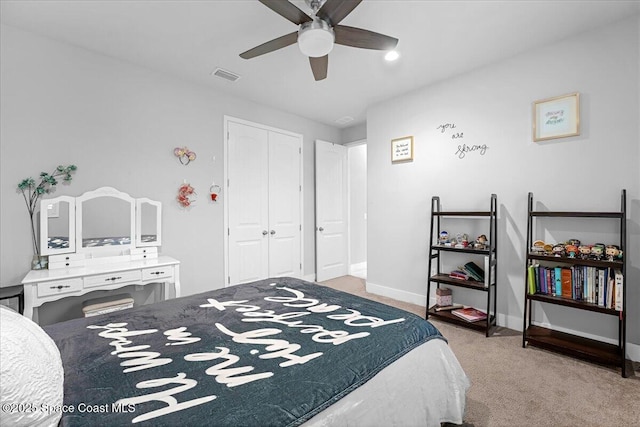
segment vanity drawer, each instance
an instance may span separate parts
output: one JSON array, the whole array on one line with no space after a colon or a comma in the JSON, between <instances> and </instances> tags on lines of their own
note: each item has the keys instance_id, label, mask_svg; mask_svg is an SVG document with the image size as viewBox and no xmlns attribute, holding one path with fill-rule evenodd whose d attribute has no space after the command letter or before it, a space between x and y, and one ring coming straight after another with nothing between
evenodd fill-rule
<instances>
[{"instance_id":1,"label":"vanity drawer","mask_svg":"<svg viewBox=\"0 0 640 427\"><path fill-rule=\"evenodd\" d=\"M138 269L133 271L123 271L105 274L101 275L89 276L85 277L85 288L92 287L106 286L114 284L133 282L139 282L141 278L140 272Z\"/></svg>"},{"instance_id":2,"label":"vanity drawer","mask_svg":"<svg viewBox=\"0 0 640 427\"><path fill-rule=\"evenodd\" d=\"M37 293L38 297L42 297L61 294L75 292L83 289L83 284L82 278L74 278L72 279L61 280L44 282L37 284Z\"/></svg>"},{"instance_id":3,"label":"vanity drawer","mask_svg":"<svg viewBox=\"0 0 640 427\"><path fill-rule=\"evenodd\" d=\"M170 266L166 266L164 267L159 267L143 269L142 272L142 280L145 281L162 279L164 280L173 278L174 267Z\"/></svg>"},{"instance_id":4,"label":"vanity drawer","mask_svg":"<svg viewBox=\"0 0 640 427\"><path fill-rule=\"evenodd\" d=\"M132 261L133 260L154 259L158 259L158 254L157 247L150 247L148 248L135 248L130 251Z\"/></svg>"},{"instance_id":5,"label":"vanity drawer","mask_svg":"<svg viewBox=\"0 0 640 427\"><path fill-rule=\"evenodd\" d=\"M85 265L85 259L84 254L73 254L69 254L59 255L53 255L49 256L49 269L69 268L74 267L81 267Z\"/></svg>"}]
</instances>

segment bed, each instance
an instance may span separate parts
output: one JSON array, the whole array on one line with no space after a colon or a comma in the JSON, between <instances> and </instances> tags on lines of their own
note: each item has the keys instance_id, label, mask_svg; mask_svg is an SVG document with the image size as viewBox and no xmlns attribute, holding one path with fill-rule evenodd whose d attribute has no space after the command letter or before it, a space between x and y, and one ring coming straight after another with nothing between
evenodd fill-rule
<instances>
[{"instance_id":1,"label":"bed","mask_svg":"<svg viewBox=\"0 0 640 427\"><path fill-rule=\"evenodd\" d=\"M26 415L43 416L44 403L49 414L48 422L62 426L129 425L170 426L176 425L257 426L364 426L372 425L439 426L441 422L462 423L469 381L443 336L430 322L408 312L316 284L292 278L277 278L239 285L94 317L77 319L44 327L48 340L55 344L50 352L48 372L54 373L58 356L64 381L57 393L44 398L31 391L24 403L31 402L35 408ZM7 415L5 409L19 409L19 393L6 393L3 385L3 418ZM6 378L5 366L6 345L17 346L28 339L2 341L3 383ZM22 350L33 356L36 351L33 346ZM3 339L7 314L3 308ZM31 322L18 316L20 322Z\"/></svg>"}]
</instances>

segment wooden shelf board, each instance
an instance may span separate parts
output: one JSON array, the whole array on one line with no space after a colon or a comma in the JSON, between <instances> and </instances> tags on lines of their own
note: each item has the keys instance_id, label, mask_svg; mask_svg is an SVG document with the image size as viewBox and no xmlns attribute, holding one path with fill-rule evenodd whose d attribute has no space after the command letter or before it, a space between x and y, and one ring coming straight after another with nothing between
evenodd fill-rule
<instances>
[{"instance_id":1,"label":"wooden shelf board","mask_svg":"<svg viewBox=\"0 0 640 427\"><path fill-rule=\"evenodd\" d=\"M623 212L585 212L563 211L531 211L530 215L534 217L567 217L580 218L578 217L587 218L622 218Z\"/></svg>"},{"instance_id":2,"label":"wooden shelf board","mask_svg":"<svg viewBox=\"0 0 640 427\"><path fill-rule=\"evenodd\" d=\"M444 251L455 252L475 254L489 255L492 251L489 249L485 249L463 248L457 248L448 246L436 245L432 245L430 250Z\"/></svg>"},{"instance_id":3,"label":"wooden shelf board","mask_svg":"<svg viewBox=\"0 0 640 427\"><path fill-rule=\"evenodd\" d=\"M581 265L606 268L622 269L624 263L620 261L597 260L563 257L559 257L546 255L542 255L531 253L530 252L527 256L528 259L533 260L538 260L545 261L553 263L577 265Z\"/></svg>"},{"instance_id":4,"label":"wooden shelf board","mask_svg":"<svg viewBox=\"0 0 640 427\"><path fill-rule=\"evenodd\" d=\"M525 332L525 340L531 345L581 359L606 365L622 366L622 362L621 349L615 345L546 328L538 326L532 325Z\"/></svg>"},{"instance_id":5,"label":"wooden shelf board","mask_svg":"<svg viewBox=\"0 0 640 427\"><path fill-rule=\"evenodd\" d=\"M486 217L491 216L491 211L440 211L438 212L433 212L433 216L466 216L470 217L471 216Z\"/></svg>"},{"instance_id":6,"label":"wooden shelf board","mask_svg":"<svg viewBox=\"0 0 640 427\"><path fill-rule=\"evenodd\" d=\"M430 277L430 280L434 282L448 284L454 286L456 286L483 291L488 291L489 287L485 287L484 282L473 281L467 280L463 280L450 277L446 274L437 274Z\"/></svg>"},{"instance_id":7,"label":"wooden shelf board","mask_svg":"<svg viewBox=\"0 0 640 427\"><path fill-rule=\"evenodd\" d=\"M469 322L452 314L451 311L435 311L435 307L431 307L428 312L429 316L439 320L465 327L479 331L485 332L487 329L487 324L486 320L484 320L473 322ZM490 327L495 325L495 316L491 315L489 318L490 322Z\"/></svg>"},{"instance_id":8,"label":"wooden shelf board","mask_svg":"<svg viewBox=\"0 0 640 427\"><path fill-rule=\"evenodd\" d=\"M542 294L527 294L527 299L565 306L610 315L619 316L620 312L616 310L603 307L596 304L580 301L562 297Z\"/></svg>"}]
</instances>

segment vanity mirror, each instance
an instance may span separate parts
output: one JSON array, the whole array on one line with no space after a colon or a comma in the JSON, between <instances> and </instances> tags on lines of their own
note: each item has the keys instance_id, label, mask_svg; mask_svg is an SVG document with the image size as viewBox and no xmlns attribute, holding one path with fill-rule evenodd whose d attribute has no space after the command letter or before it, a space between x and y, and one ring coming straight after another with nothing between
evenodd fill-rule
<instances>
[{"instance_id":1,"label":"vanity mirror","mask_svg":"<svg viewBox=\"0 0 640 427\"><path fill-rule=\"evenodd\" d=\"M62 196L52 199L41 199L40 222L40 246L42 255L50 255L75 252L75 198L68 196Z\"/></svg>"},{"instance_id":2,"label":"vanity mirror","mask_svg":"<svg viewBox=\"0 0 640 427\"><path fill-rule=\"evenodd\" d=\"M161 246L161 203L147 198L140 198L136 200L136 246L140 247L153 246Z\"/></svg>"},{"instance_id":3,"label":"vanity mirror","mask_svg":"<svg viewBox=\"0 0 640 427\"><path fill-rule=\"evenodd\" d=\"M127 194L111 187L102 187L95 190L87 192L78 197L63 196L41 200L40 229L41 255L51 255L77 253L89 258L114 255L118 256L133 253L136 247L161 246L161 203L147 198L136 199Z\"/></svg>"},{"instance_id":4,"label":"vanity mirror","mask_svg":"<svg viewBox=\"0 0 640 427\"><path fill-rule=\"evenodd\" d=\"M89 252L96 254L114 252L113 249L120 251L133 247L135 232L135 200L130 196L111 187L103 187L96 190L87 192L76 199L76 252Z\"/></svg>"}]
</instances>

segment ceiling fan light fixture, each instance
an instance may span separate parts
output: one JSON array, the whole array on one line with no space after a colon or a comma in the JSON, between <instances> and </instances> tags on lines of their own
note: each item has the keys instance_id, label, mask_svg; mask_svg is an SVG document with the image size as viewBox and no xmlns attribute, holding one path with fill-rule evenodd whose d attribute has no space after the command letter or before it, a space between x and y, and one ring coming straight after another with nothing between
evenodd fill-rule
<instances>
[{"instance_id":1,"label":"ceiling fan light fixture","mask_svg":"<svg viewBox=\"0 0 640 427\"><path fill-rule=\"evenodd\" d=\"M300 27L297 40L300 51L305 55L309 57L322 57L328 54L332 50L335 39L335 34L332 28L324 21L320 19L315 19L315 20L303 23Z\"/></svg>"}]
</instances>

